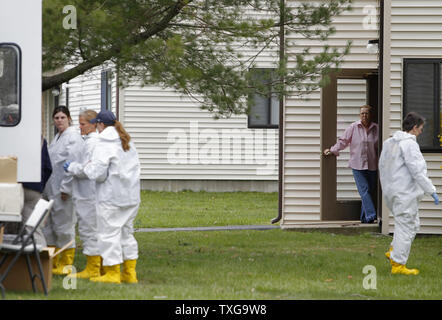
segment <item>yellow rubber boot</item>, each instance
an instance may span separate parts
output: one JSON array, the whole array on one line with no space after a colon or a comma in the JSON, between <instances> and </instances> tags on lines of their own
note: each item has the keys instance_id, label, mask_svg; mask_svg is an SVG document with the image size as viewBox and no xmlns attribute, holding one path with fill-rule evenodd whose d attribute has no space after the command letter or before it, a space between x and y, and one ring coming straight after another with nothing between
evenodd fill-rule
<instances>
[{"instance_id":1,"label":"yellow rubber boot","mask_svg":"<svg viewBox=\"0 0 442 320\"><path fill-rule=\"evenodd\" d=\"M118 263L117 265L109 266L103 266L103 267L105 274L101 276L97 277L90 278L90 281L95 282L112 283L116 284L120 284L121 283L120 270L120 266Z\"/></svg>"},{"instance_id":2,"label":"yellow rubber boot","mask_svg":"<svg viewBox=\"0 0 442 320\"><path fill-rule=\"evenodd\" d=\"M417 269L410 269L406 268L406 266L395 262L392 260L390 260L392 265L391 274L396 274L413 275L417 275L419 274L419 270Z\"/></svg>"},{"instance_id":3,"label":"yellow rubber boot","mask_svg":"<svg viewBox=\"0 0 442 320\"><path fill-rule=\"evenodd\" d=\"M87 258L87 264L85 269L81 272L75 274L71 274L71 275L81 279L88 279L94 277L99 277L101 274L100 275L101 258L100 256L86 256Z\"/></svg>"},{"instance_id":4,"label":"yellow rubber boot","mask_svg":"<svg viewBox=\"0 0 442 320\"><path fill-rule=\"evenodd\" d=\"M127 283L138 283L136 272L136 260L125 260L123 263L123 270L121 276L121 281Z\"/></svg>"},{"instance_id":5,"label":"yellow rubber boot","mask_svg":"<svg viewBox=\"0 0 442 320\"><path fill-rule=\"evenodd\" d=\"M391 247L390 245L389 251L385 252L385 255L388 260L391 260L391 253L393 249L392 245Z\"/></svg>"},{"instance_id":6,"label":"yellow rubber boot","mask_svg":"<svg viewBox=\"0 0 442 320\"><path fill-rule=\"evenodd\" d=\"M74 261L75 253L75 248L69 248L71 249L67 249L60 253L58 261L57 266L56 268L52 270L53 274L58 275L66 275L71 273L71 269L69 268L64 269L67 266L72 266Z\"/></svg>"}]
</instances>

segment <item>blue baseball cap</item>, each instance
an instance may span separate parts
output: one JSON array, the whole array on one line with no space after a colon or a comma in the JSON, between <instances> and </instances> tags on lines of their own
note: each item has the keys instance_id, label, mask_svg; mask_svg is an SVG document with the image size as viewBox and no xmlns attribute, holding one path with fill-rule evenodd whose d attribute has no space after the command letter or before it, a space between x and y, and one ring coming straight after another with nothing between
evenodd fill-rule
<instances>
[{"instance_id":1,"label":"blue baseball cap","mask_svg":"<svg viewBox=\"0 0 442 320\"><path fill-rule=\"evenodd\" d=\"M106 125L111 125L115 123L116 119L115 115L110 111L108 110L104 110L100 112L99 112L96 118L90 120L90 123L94 124L95 123L102 123Z\"/></svg>"}]
</instances>

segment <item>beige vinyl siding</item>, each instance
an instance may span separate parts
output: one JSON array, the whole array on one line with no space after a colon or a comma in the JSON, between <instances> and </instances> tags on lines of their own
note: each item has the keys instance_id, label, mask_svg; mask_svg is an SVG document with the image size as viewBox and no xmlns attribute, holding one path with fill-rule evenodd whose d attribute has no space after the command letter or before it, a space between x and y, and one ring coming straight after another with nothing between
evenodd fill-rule
<instances>
[{"instance_id":1,"label":"beige vinyl siding","mask_svg":"<svg viewBox=\"0 0 442 320\"><path fill-rule=\"evenodd\" d=\"M99 112L101 107L101 70L97 69L84 75L77 77L68 83L73 86L69 88L69 107L74 124L78 126L78 117L80 112L83 108L95 110L95 111Z\"/></svg>"},{"instance_id":2,"label":"beige vinyl siding","mask_svg":"<svg viewBox=\"0 0 442 320\"><path fill-rule=\"evenodd\" d=\"M46 142L50 142L53 140L54 134L54 127L52 119L52 113L54 109L54 97L51 91L53 90L47 90L42 93L42 105L44 106L42 109L42 133L43 137L48 141Z\"/></svg>"},{"instance_id":3,"label":"beige vinyl siding","mask_svg":"<svg viewBox=\"0 0 442 320\"><path fill-rule=\"evenodd\" d=\"M320 89L308 96L298 97L295 92L286 99L284 114L283 169L283 202L281 226L287 229L291 226L317 222L321 220L320 203L320 157L321 151L320 124ZM366 46L369 39L378 39L378 29L364 29L363 23L366 19L368 6L377 10L378 6L377 1L365 0L367 1L353 1L353 10L333 19L333 24L337 31L328 41L328 45L343 48L348 40L352 40L353 42L350 54L345 57L342 68L377 68L377 56L367 53ZM303 39L301 35L288 33L286 37L288 44L286 51L289 55L289 66L295 66L295 60L290 58L290 53L302 50L304 45L312 45L311 53L318 53L322 51L324 44L318 41L314 42ZM337 103L343 108L345 101L351 101L353 94L358 95L354 104L360 104L359 100L362 93L360 84L343 86L341 101ZM339 186L341 195L355 196L355 191L350 178L351 171L342 174ZM300 1L288 1L289 6L295 6ZM345 159L340 160L340 171L344 165ZM338 127L342 130L346 124L343 123ZM343 119L341 114L342 120L350 121L350 117Z\"/></svg>"},{"instance_id":4,"label":"beige vinyl siding","mask_svg":"<svg viewBox=\"0 0 442 320\"><path fill-rule=\"evenodd\" d=\"M142 86L135 81L120 89L120 113L126 129L131 135L137 147L141 164L141 179L146 180L247 180L278 181L278 129L249 129L247 115L233 116L228 119L215 120L210 112L201 109L199 102L170 88L164 88L160 86ZM261 48L255 48L238 43L238 48L241 52L243 61L248 61L250 67L263 68L274 68L278 59L278 43L273 43L270 48L262 51L259 56L255 57ZM270 16L264 12L246 11L249 16L259 18Z\"/></svg>"},{"instance_id":5,"label":"beige vinyl siding","mask_svg":"<svg viewBox=\"0 0 442 320\"><path fill-rule=\"evenodd\" d=\"M71 80L68 85L69 87L69 108L75 125L78 125L78 115L82 109L91 109L97 112L101 111L101 72L104 67L100 66L91 70L86 73ZM114 72L111 83L112 98L111 96L112 110L116 114L116 78ZM63 90L64 96L67 90ZM67 97L63 97L64 103ZM112 68L110 67L105 67L105 69Z\"/></svg>"},{"instance_id":6,"label":"beige vinyl siding","mask_svg":"<svg viewBox=\"0 0 442 320\"><path fill-rule=\"evenodd\" d=\"M442 1L434 0L411 1L407 0L398 1L392 0L391 8L390 26L391 30L390 39L391 64L383 67L389 69L391 77L385 81L390 81L390 96L386 98L390 100L389 126L390 132L384 132L384 140L396 131L401 129L402 107L403 58L442 58ZM421 203L419 209L421 229L419 233L435 233L442 234L442 210L440 206L435 206L431 197L426 196ZM442 190L442 163L441 158L442 154L424 153L428 168L428 175L439 192ZM389 217L388 232L394 232L394 220L390 212Z\"/></svg>"},{"instance_id":7,"label":"beige vinyl siding","mask_svg":"<svg viewBox=\"0 0 442 320\"><path fill-rule=\"evenodd\" d=\"M69 81L69 84L63 83L59 99L59 105L66 105L67 100L66 93L66 87L69 87L69 109L72 120L72 125L78 128L79 122L79 115L82 109L90 109L100 113L101 107L101 72L104 67L100 66L93 69ZM47 104L49 109L46 116L48 140L50 142L54 137L52 128L53 128L51 119L53 108L52 104ZM112 110L116 115L116 89L117 85L115 73L113 73L111 88L112 94L111 100L112 104ZM47 95L50 94L48 90Z\"/></svg>"},{"instance_id":8,"label":"beige vinyl siding","mask_svg":"<svg viewBox=\"0 0 442 320\"><path fill-rule=\"evenodd\" d=\"M120 101L124 100L124 105L120 110L124 115L124 125L134 140L140 157L142 179L180 180L278 180L278 129L247 129L247 116L234 116L229 119L214 120L212 115L208 111L202 110L197 102L188 97L179 94L172 89L152 86L143 87L133 84L121 90Z\"/></svg>"},{"instance_id":9,"label":"beige vinyl siding","mask_svg":"<svg viewBox=\"0 0 442 320\"><path fill-rule=\"evenodd\" d=\"M228 119L214 120L212 114L202 109L197 101L179 93L172 89L159 86L142 86L136 82L128 82L125 87L119 88L119 119L133 139L140 157L141 169L141 179L146 180L241 180L278 181L278 129L249 129L247 116L233 116ZM83 107L99 111L101 106L101 71L106 66L100 66L83 75L71 80L69 103L74 125L78 125L78 114ZM262 50L238 43L238 48L243 56L242 59L249 62L249 67L264 68L274 68L278 59L278 43L274 43L257 57L254 56ZM112 84L112 99L113 111L116 112L116 82L114 77ZM251 17L269 17L268 13L247 11Z\"/></svg>"}]
</instances>

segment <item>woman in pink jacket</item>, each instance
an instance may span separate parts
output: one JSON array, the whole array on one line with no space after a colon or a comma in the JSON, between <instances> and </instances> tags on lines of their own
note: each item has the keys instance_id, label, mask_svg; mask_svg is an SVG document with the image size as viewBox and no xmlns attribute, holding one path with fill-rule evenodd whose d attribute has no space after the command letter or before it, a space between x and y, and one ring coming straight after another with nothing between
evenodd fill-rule
<instances>
[{"instance_id":1,"label":"woman in pink jacket","mask_svg":"<svg viewBox=\"0 0 442 320\"><path fill-rule=\"evenodd\" d=\"M360 120L353 123L347 128L342 136L338 138L338 142L329 149L324 149L324 155L328 155L332 154L339 157L339 152L343 150L350 145L350 153L349 166L352 170L356 185L362 201L360 221L363 223L372 223L376 220L377 216L376 210L374 204L374 195L376 191L377 182L378 156L378 125L371 121L371 113L372 107L368 105L364 105L360 107Z\"/></svg>"}]
</instances>

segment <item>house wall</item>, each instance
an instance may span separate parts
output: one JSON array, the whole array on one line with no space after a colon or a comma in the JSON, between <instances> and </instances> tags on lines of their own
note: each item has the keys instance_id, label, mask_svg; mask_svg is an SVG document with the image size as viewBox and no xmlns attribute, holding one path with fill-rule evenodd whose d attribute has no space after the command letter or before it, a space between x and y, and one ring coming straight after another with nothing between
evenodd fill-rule
<instances>
[{"instance_id":1,"label":"house wall","mask_svg":"<svg viewBox=\"0 0 442 320\"><path fill-rule=\"evenodd\" d=\"M49 143L53 140L54 134L53 126L53 122L51 119L52 114L54 107L54 99L51 90L47 90L42 93L42 134L43 136L47 141Z\"/></svg>"},{"instance_id":2,"label":"house wall","mask_svg":"<svg viewBox=\"0 0 442 320\"><path fill-rule=\"evenodd\" d=\"M78 126L78 117L82 109L91 109L97 112L101 111L101 72L104 67L100 66L93 69L80 76L73 79L67 84L63 84L60 96L60 105L66 105L67 92L66 88L69 88L68 96L69 94L68 102L69 108L74 125ZM112 111L116 114L116 88L117 86L115 73L113 73L112 83L111 81L112 96L111 100L112 104Z\"/></svg>"},{"instance_id":3,"label":"house wall","mask_svg":"<svg viewBox=\"0 0 442 320\"><path fill-rule=\"evenodd\" d=\"M119 88L119 104L118 108L119 118L135 143L141 163L141 184L143 189L173 191L186 190L227 191L253 191L278 192L278 129L248 129L248 116L233 116L228 119L215 120L210 112L200 109L200 105L197 101L179 93L172 89L154 85L144 86L132 80ZM74 124L78 124L78 115L81 108L91 108L99 112L100 106L100 77L101 67L69 81L69 105ZM254 60L256 68L273 68L278 60L277 43ZM260 50L242 45L240 49L244 60L252 57ZM265 14L249 12L252 17ZM112 100L117 101L115 91ZM61 96L61 103L65 100L65 96ZM116 87L113 82L112 89Z\"/></svg>"},{"instance_id":4,"label":"house wall","mask_svg":"<svg viewBox=\"0 0 442 320\"><path fill-rule=\"evenodd\" d=\"M420 1L402 0L394 0L385 2L386 12L391 13L385 16L385 25L389 27L385 31L385 43L386 47L384 69L384 105L389 107L383 111L385 116L383 135L384 140L391 136L394 132L401 129L401 120L404 116L402 108L403 96L403 58L442 58L442 39L440 35L442 31L442 2L437 0L424 0ZM442 234L442 210L440 206L435 206L431 197L426 196L419 205L420 225L420 233ZM424 153L424 157L427 163L429 176L438 191L442 190L441 153ZM383 228L383 233L394 232L394 220L388 209L384 208L384 221L388 221Z\"/></svg>"},{"instance_id":5,"label":"house wall","mask_svg":"<svg viewBox=\"0 0 442 320\"><path fill-rule=\"evenodd\" d=\"M201 109L201 103L172 89L159 86L144 86L136 82L128 82L120 91L120 118L135 142L140 157L142 189L176 191L187 189L195 191L201 190L212 191L253 191L278 192L278 129L249 129L247 115L233 116L228 119L215 120L210 112ZM278 44L273 44L256 58L254 68L274 68L278 59ZM260 50L238 44L244 60L252 58ZM252 17L269 17L264 12L246 11Z\"/></svg>"},{"instance_id":6,"label":"house wall","mask_svg":"<svg viewBox=\"0 0 442 320\"><path fill-rule=\"evenodd\" d=\"M124 124L136 144L142 168L141 177L145 182L146 187L158 189L162 184L166 189L170 182L163 184L158 180L175 181L175 186L181 185L185 188L196 189L208 184L201 181L227 180L232 182L231 187L242 185L233 181L266 181L265 185L272 185L272 191L276 191L276 184L278 172L278 129L247 129L247 116L234 116L229 119L214 120L212 115L207 111L201 110L197 102L176 92L172 89L151 86L143 87L132 84L121 90L120 101L121 105L120 114L124 115ZM198 184L187 184L193 180L198 180Z\"/></svg>"},{"instance_id":7,"label":"house wall","mask_svg":"<svg viewBox=\"0 0 442 320\"><path fill-rule=\"evenodd\" d=\"M68 105L72 121L72 125L76 127L80 133L79 124L79 115L82 109L91 109L99 112L101 108L101 73L102 67L97 67L71 80L69 84L63 83L58 97L59 101L58 105ZM43 133L48 142L51 143L55 135L55 130L52 119L52 115L55 105L55 97L51 90L46 90L43 94L43 119ZM112 110L115 114L117 110L116 98L117 89L115 74L112 80ZM68 86L70 90L66 90Z\"/></svg>"},{"instance_id":8,"label":"house wall","mask_svg":"<svg viewBox=\"0 0 442 320\"><path fill-rule=\"evenodd\" d=\"M283 188L281 228L288 228L295 227L301 224L319 222L321 218L320 195L320 173L321 139L320 135L321 121L321 110L320 89L307 96L298 97L295 92L287 97L284 110L283 173ZM351 51L345 58L341 68L348 68L373 69L377 68L377 55L368 53L366 47L368 40L378 38L378 2L374 0L355 0L352 4L353 10L333 18L333 25L336 29L336 33L330 37L327 43L333 47L344 48L348 40L353 40ZM338 105L338 136L351 121L358 119L357 114L365 89L362 83L343 81L338 84L340 91ZM286 33L287 43L286 51L289 56L289 66L295 66L296 62L291 52L296 52L306 46L311 46L311 53L318 53L322 51L324 44L318 41L313 42L305 39L300 34ZM344 154L338 163L338 197L356 197L354 184L350 171L346 169L346 160L349 156ZM300 1L288 1L288 6L296 6Z\"/></svg>"}]
</instances>

